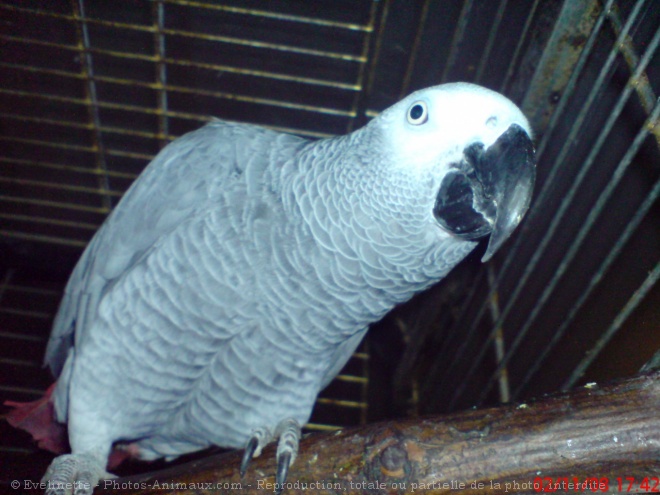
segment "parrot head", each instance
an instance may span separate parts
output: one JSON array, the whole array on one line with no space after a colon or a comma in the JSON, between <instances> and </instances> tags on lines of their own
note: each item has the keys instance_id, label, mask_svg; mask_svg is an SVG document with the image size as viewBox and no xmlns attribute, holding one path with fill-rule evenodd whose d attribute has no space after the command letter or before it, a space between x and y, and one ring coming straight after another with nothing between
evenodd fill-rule
<instances>
[{"instance_id":1,"label":"parrot head","mask_svg":"<svg viewBox=\"0 0 660 495\"><path fill-rule=\"evenodd\" d=\"M481 261L488 261L511 234L522 219L530 204L535 177L535 162L531 128L526 118L517 106L499 93L469 83L454 83L429 88L415 92L380 114L372 123L378 127L393 157L389 162L397 171L418 177L420 184L433 184L426 206L430 221L446 235L473 242L490 234L489 244Z\"/></svg>"}]
</instances>

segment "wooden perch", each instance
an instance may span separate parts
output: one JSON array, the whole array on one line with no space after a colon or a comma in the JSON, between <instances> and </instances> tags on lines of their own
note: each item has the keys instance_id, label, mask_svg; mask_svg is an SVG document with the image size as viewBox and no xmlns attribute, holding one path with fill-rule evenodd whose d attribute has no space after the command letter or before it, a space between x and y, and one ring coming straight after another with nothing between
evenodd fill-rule
<instances>
[{"instance_id":1,"label":"wooden perch","mask_svg":"<svg viewBox=\"0 0 660 495\"><path fill-rule=\"evenodd\" d=\"M284 494L323 493L450 493L455 494L498 493L537 493L541 491L564 493L603 493L660 491L660 371L605 386L589 385L566 394L550 397L531 403L464 412L432 418L378 423L333 434L313 434L301 442L299 455L291 469L284 490ZM274 491L275 449L270 445L259 458L254 459L244 479L238 475L241 452L217 455L153 474L102 481L96 494L114 489L116 493L145 494L196 493L214 495L221 493L260 494Z\"/></svg>"}]
</instances>

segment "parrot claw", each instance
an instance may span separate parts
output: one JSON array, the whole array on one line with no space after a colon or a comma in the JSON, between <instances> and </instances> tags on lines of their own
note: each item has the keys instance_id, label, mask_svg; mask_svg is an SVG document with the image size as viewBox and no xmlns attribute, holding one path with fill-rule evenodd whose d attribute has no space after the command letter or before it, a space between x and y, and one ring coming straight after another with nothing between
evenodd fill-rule
<instances>
[{"instance_id":1,"label":"parrot claw","mask_svg":"<svg viewBox=\"0 0 660 495\"><path fill-rule=\"evenodd\" d=\"M55 458L50 465L41 481L46 485L45 495L92 495L94 489L97 485L99 480L116 477L104 470L105 463L96 456L91 454L67 454Z\"/></svg>"},{"instance_id":2,"label":"parrot claw","mask_svg":"<svg viewBox=\"0 0 660 495\"><path fill-rule=\"evenodd\" d=\"M277 495L281 495L283 488L285 482L287 477L289 468L292 463L291 459L292 457L292 453L288 451L277 456L276 488L275 493Z\"/></svg>"},{"instance_id":3,"label":"parrot claw","mask_svg":"<svg viewBox=\"0 0 660 495\"><path fill-rule=\"evenodd\" d=\"M276 494L280 495L288 474L289 468L295 460L297 455L301 436L301 426L294 418L288 418L279 423L275 433L279 436L278 445L276 455L277 464L276 481Z\"/></svg>"},{"instance_id":4,"label":"parrot claw","mask_svg":"<svg viewBox=\"0 0 660 495\"><path fill-rule=\"evenodd\" d=\"M240 466L240 477L242 478L244 477L249 466L250 462L253 457L258 445L258 439L254 436L249 439L249 440L246 446L242 459Z\"/></svg>"},{"instance_id":5,"label":"parrot claw","mask_svg":"<svg viewBox=\"0 0 660 495\"><path fill-rule=\"evenodd\" d=\"M279 438L276 455L277 464L276 479L276 494L280 495L290 467L294 462L298 452L299 441L301 437L301 426L294 418L287 418L279 423L276 428L274 436L268 428L261 428L254 430L246 445L239 472L241 477L244 477L252 458L259 456L264 446L268 444L275 435Z\"/></svg>"},{"instance_id":6,"label":"parrot claw","mask_svg":"<svg viewBox=\"0 0 660 495\"><path fill-rule=\"evenodd\" d=\"M246 446L239 470L241 478L244 477L252 458L257 457L261 454L262 449L272 440L273 436L271 432L268 428L259 428L254 430Z\"/></svg>"}]
</instances>

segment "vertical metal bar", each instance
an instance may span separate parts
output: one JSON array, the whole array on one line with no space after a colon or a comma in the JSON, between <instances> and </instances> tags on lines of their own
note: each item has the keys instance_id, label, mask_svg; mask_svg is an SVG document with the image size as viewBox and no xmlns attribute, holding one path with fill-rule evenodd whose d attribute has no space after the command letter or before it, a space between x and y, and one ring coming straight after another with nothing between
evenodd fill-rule
<instances>
[{"instance_id":1,"label":"vertical metal bar","mask_svg":"<svg viewBox=\"0 0 660 495\"><path fill-rule=\"evenodd\" d=\"M443 343L427 374L428 377L434 377L439 376L442 371L441 368L449 359L444 358L445 354L450 350L454 341L459 335L462 339L461 342L452 355L463 354L470 341L470 338L463 338L465 336L460 332L452 330L458 326L455 322L447 333L447 337ZM467 312L475 298L479 287L483 286L484 270L480 270L471 286L470 291L461 308L461 311L455 321L460 323L466 319ZM440 386L444 381L444 377L438 386L431 386L432 380L427 379L420 395L424 397L427 404L426 409L433 409L437 403L437 397L434 397L433 389L440 390ZM449 375L446 372L444 376Z\"/></svg>"},{"instance_id":2,"label":"vertical metal bar","mask_svg":"<svg viewBox=\"0 0 660 495\"><path fill-rule=\"evenodd\" d=\"M527 17L517 45L506 72L504 80L500 87L500 92L507 93L510 81L517 67L524 43L527 38L532 22L539 4L540 0L535 0Z\"/></svg>"},{"instance_id":3,"label":"vertical metal bar","mask_svg":"<svg viewBox=\"0 0 660 495\"><path fill-rule=\"evenodd\" d=\"M6 272L1 284L0 285L0 305L3 298L8 289L8 287L11 283L11 281L15 273L15 268L9 268Z\"/></svg>"},{"instance_id":4,"label":"vertical metal bar","mask_svg":"<svg viewBox=\"0 0 660 495\"><path fill-rule=\"evenodd\" d=\"M559 155L555 161L552 168L558 170L564 159L577 140L578 133L588 114L590 109L607 77L611 75L614 62L618 53L618 44L623 37L627 35L645 0L638 0L619 38L615 43L595 82L587 100L583 105L580 112L574 122L568 137ZM567 196L562 202L563 207L554 216L551 226L545 234L537 249L526 266L521 277L517 281L516 286L512 292L498 322L493 327L485 343L465 378L471 377L483 359L487 350L487 346L494 336L497 325L501 325L503 320L506 319L523 289L540 260L551 239L551 234L560 220L559 213L564 214L570 202ZM583 167L572 186L571 191L576 190L589 167ZM515 350L522 337L519 333L509 349L509 357ZM463 390L462 386L452 397L451 404L455 403ZM540 199L537 197L535 210L539 210ZM479 403L488 391L484 390L481 395ZM486 389L492 386L492 376Z\"/></svg>"},{"instance_id":5,"label":"vertical metal bar","mask_svg":"<svg viewBox=\"0 0 660 495\"><path fill-rule=\"evenodd\" d=\"M400 94L400 99L406 96L408 92L411 80L412 74L416 61L425 27L427 21L430 3L431 0L425 0L420 15L420 17L417 23L417 28L413 44L404 77Z\"/></svg>"},{"instance_id":6,"label":"vertical metal bar","mask_svg":"<svg viewBox=\"0 0 660 495\"><path fill-rule=\"evenodd\" d=\"M498 375L499 387L499 395L501 404L510 402L510 388L507 369L504 365ZM503 330L501 326L499 326L493 343L494 347L496 362L498 365L502 362L505 355L505 346ZM496 291L490 299L490 305L492 321L495 322L499 320L500 311L499 308L499 293ZM494 266L491 262L488 266L488 275L489 287L493 284L495 279Z\"/></svg>"},{"instance_id":7,"label":"vertical metal bar","mask_svg":"<svg viewBox=\"0 0 660 495\"><path fill-rule=\"evenodd\" d=\"M164 30L165 16L165 8L162 0L158 0L152 4L152 14L155 21L154 41L155 47L156 69L156 79L158 95L158 132L161 137L159 140L161 148L165 146L168 142L167 137L169 134L169 120L167 112L168 108L168 97L166 88L167 80L167 67L165 62L166 50Z\"/></svg>"},{"instance_id":8,"label":"vertical metal bar","mask_svg":"<svg viewBox=\"0 0 660 495\"><path fill-rule=\"evenodd\" d=\"M465 31L473 4L473 0L465 0L463 6L459 15L459 19L453 36L448 58L441 77L441 83L447 82L449 72L455 63L460 51L459 48L464 36Z\"/></svg>"},{"instance_id":9,"label":"vertical metal bar","mask_svg":"<svg viewBox=\"0 0 660 495\"><path fill-rule=\"evenodd\" d=\"M525 376L515 391L513 396L515 400L539 370L552 350L563 336L592 292L602 279L631 237L643 219L660 196L660 180L658 180L613 246L590 280L587 287L576 301L559 327L553 334L549 343L527 371Z\"/></svg>"},{"instance_id":10,"label":"vertical metal bar","mask_svg":"<svg viewBox=\"0 0 660 495\"><path fill-rule=\"evenodd\" d=\"M587 41L573 70L555 110L550 120L542 138L536 150L538 159L543 155L557 124L561 119L572 95L595 45L599 34L605 20L612 8L615 0L608 0L597 20ZM550 182L557 172L556 168L552 168L548 176L547 182ZM541 199L545 200L545 195L543 195ZM638 11L640 1L638 0Z\"/></svg>"},{"instance_id":11,"label":"vertical metal bar","mask_svg":"<svg viewBox=\"0 0 660 495\"><path fill-rule=\"evenodd\" d=\"M370 68L369 73L366 79L366 87L360 87L360 90L364 92L367 98L372 92L375 79L375 72L380 56L385 28L388 18L391 0L385 0L382 7L381 16L378 29L378 33L376 35L373 52L370 63Z\"/></svg>"},{"instance_id":12,"label":"vertical metal bar","mask_svg":"<svg viewBox=\"0 0 660 495\"><path fill-rule=\"evenodd\" d=\"M105 156L106 152L102 137L97 90L94 75L93 64L90 39L86 20L84 0L71 0L74 17L78 20L76 27L79 40L81 69L81 73L86 81L87 105L90 121L93 127L93 141L95 150L96 166L98 173L99 189L110 192L108 169ZM114 204L111 195L106 193L101 196L103 208L111 209Z\"/></svg>"},{"instance_id":13,"label":"vertical metal bar","mask_svg":"<svg viewBox=\"0 0 660 495\"><path fill-rule=\"evenodd\" d=\"M494 19L491 25L486 45L482 54L475 78L475 83L480 83L483 77L485 69L487 65L502 19L507 6L508 0L500 0L500 3Z\"/></svg>"},{"instance_id":14,"label":"vertical metal bar","mask_svg":"<svg viewBox=\"0 0 660 495\"><path fill-rule=\"evenodd\" d=\"M369 364L370 356L368 339L365 339L363 344L366 357L362 361L362 365L363 377L365 378L361 388L361 396L360 400L365 406L360 409L360 424L363 425L367 424L368 420L368 412L369 398L368 394L369 378Z\"/></svg>"},{"instance_id":15,"label":"vertical metal bar","mask_svg":"<svg viewBox=\"0 0 660 495\"><path fill-rule=\"evenodd\" d=\"M630 315L643 300L648 293L654 286L660 277L660 261L637 290L631 297L624 307L605 332L596 343L592 349L590 349L568 379L561 388L562 392L572 388L581 377L589 366L596 358L605 346L622 326Z\"/></svg>"},{"instance_id":16,"label":"vertical metal bar","mask_svg":"<svg viewBox=\"0 0 660 495\"><path fill-rule=\"evenodd\" d=\"M369 21L363 40L361 57L363 61L360 62L356 84L361 89L357 93L356 91L351 109L351 116L348 120L346 130L347 133L352 132L356 125L356 121L362 117L359 111L360 104L368 98L363 86L365 78L369 81L368 88L373 82L373 73L375 69L375 61L380 49L379 43L382 30L382 24L380 30L381 32L376 39L376 45L374 48L374 59L370 64L369 56L372 38L375 25L375 21L378 10L379 0L372 0ZM369 74L365 76L368 66L371 69Z\"/></svg>"}]
</instances>

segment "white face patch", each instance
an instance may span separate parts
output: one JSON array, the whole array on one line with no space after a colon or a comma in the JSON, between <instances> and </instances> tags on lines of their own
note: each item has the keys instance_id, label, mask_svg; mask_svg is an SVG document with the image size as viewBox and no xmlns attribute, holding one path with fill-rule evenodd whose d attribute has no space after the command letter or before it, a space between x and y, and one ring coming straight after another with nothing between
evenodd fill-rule
<instances>
[{"instance_id":1,"label":"white face patch","mask_svg":"<svg viewBox=\"0 0 660 495\"><path fill-rule=\"evenodd\" d=\"M531 130L527 120L517 106L500 94L482 87L466 83L455 83L425 89L414 93L382 113L371 124L380 125L385 134L385 142L391 145L390 152L395 158L393 162L396 166L406 167L410 171L425 171L443 175L449 165L461 158L464 149L472 143L482 143L486 149L491 145L513 124L520 125L531 137Z\"/></svg>"}]
</instances>

